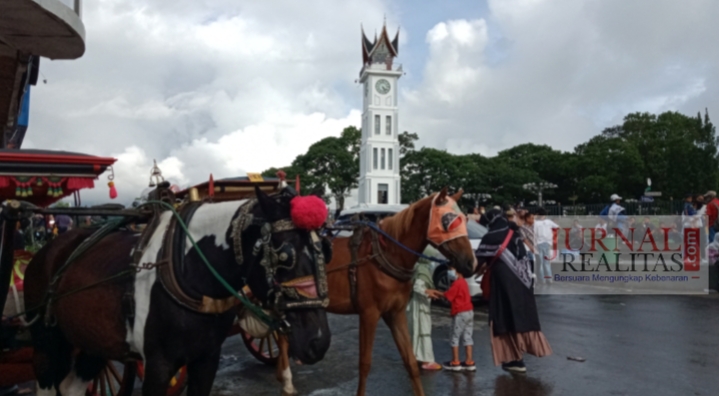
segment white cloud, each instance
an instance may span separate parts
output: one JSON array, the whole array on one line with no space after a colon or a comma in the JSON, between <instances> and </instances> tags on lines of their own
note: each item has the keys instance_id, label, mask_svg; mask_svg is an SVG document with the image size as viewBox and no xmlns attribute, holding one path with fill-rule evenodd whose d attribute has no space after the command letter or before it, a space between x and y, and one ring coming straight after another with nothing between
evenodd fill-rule
<instances>
[{"instance_id":1,"label":"white cloud","mask_svg":"<svg viewBox=\"0 0 719 396\"><path fill-rule=\"evenodd\" d=\"M117 157L116 182L122 196L135 196L129 189L146 185L153 159L157 159L164 173L174 173L185 185L205 181L211 172L217 177L226 177L288 164L317 140L329 136L338 136L345 126L359 124L359 111L353 109L359 101L359 88L353 81L362 65L359 47L360 21L382 21L385 8L382 2L357 0L345 2L307 1L240 2L225 0L204 2L176 1L103 0L87 3L83 17L87 32L87 52L81 59L69 62L43 60L42 70L49 82L34 89L31 110L31 124L25 146L69 150ZM106 192L84 192L91 199L104 197Z\"/></svg>"},{"instance_id":2,"label":"white cloud","mask_svg":"<svg viewBox=\"0 0 719 396\"><path fill-rule=\"evenodd\" d=\"M68 62L43 60L41 70L49 83L33 88L30 127L25 146L117 156L116 183L122 197L134 197L146 185L153 159L157 159L164 173L183 185L205 181L210 173L221 178L288 164L312 143L326 136L337 136L346 125L359 125L360 87L353 83L361 66L360 23L371 33L387 13L389 27L402 25L382 0L322 1L153 0L100 0L87 3L83 17L87 32L87 52L81 59ZM401 48L409 38L426 46L426 63L414 64L398 59L409 75L422 75L417 85L402 89L400 129L420 133L420 144L460 153L477 152L488 155L520 143L537 142L567 150L616 123L628 112L678 110L692 115L719 100L719 49L713 42L719 31L713 17L719 14L719 2L698 0L689 4L668 0L619 1L533 0L489 0L489 13L481 18L439 20L427 31L402 31ZM100 188L84 195L103 201L106 193ZM421 3L394 6L422 7Z\"/></svg>"},{"instance_id":3,"label":"white cloud","mask_svg":"<svg viewBox=\"0 0 719 396\"><path fill-rule=\"evenodd\" d=\"M488 154L525 142L545 143L567 151L610 126L620 123L623 116L634 111L659 112L673 110L693 114L716 102L719 97L716 82L719 77L719 50L709 41L719 35L719 27L710 16L719 14L719 3L707 0L694 2L690 5L669 1L601 2L522 0L489 0L489 14L484 19L440 21L426 34L430 57L424 67L422 84L405 92L401 119L402 129L420 132L421 144L460 153L473 152Z\"/></svg>"}]
</instances>

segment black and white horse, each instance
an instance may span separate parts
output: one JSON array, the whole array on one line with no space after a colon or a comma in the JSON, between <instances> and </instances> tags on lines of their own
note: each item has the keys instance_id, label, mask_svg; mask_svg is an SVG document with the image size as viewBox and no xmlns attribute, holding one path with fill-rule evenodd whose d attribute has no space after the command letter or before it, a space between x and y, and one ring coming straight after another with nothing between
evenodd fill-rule
<instances>
[{"instance_id":1,"label":"black and white horse","mask_svg":"<svg viewBox=\"0 0 719 396\"><path fill-rule=\"evenodd\" d=\"M173 229L172 212L166 211L158 219L159 223L150 237L144 240L142 253L134 253L141 236L129 230L115 231L99 240L57 275L58 271L76 248L92 234L92 230L78 229L64 234L38 252L28 267L25 280L26 307L30 308L51 301L48 311L28 315L30 320L40 315L31 328L34 351L33 362L38 383L38 396L83 396L89 382L98 375L107 360L128 361L141 358L145 363L144 396L164 395L172 377L183 366L187 366L189 396L209 396L219 362L221 345L228 334L236 314L231 302L231 295L211 273L185 234L174 238L175 259L163 261ZM216 271L237 291L246 285L275 319L290 326L288 334L291 354L300 361L310 364L321 360L329 347L330 335L322 295L292 292L296 284L308 290L325 289L323 251L314 231L296 227L292 220L290 203L296 196L292 189L270 196L256 188L257 200L200 204L188 224L189 232ZM163 266L172 266L174 283L188 298L189 302L172 293ZM126 277L106 281L109 277L133 269L133 262L139 265L136 272Z\"/></svg>"}]
</instances>

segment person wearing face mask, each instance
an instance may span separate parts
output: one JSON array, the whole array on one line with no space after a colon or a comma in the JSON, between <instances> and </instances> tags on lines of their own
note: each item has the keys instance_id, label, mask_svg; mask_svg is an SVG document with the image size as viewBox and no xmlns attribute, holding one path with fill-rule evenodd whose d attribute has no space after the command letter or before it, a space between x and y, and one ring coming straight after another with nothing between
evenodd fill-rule
<instances>
[{"instance_id":1,"label":"person wearing face mask","mask_svg":"<svg viewBox=\"0 0 719 396\"><path fill-rule=\"evenodd\" d=\"M541 331L534 293L534 278L528 253L524 241L524 237L516 224L507 220L500 210L491 210L482 217L479 222L488 229L475 253L477 257L479 272L484 274L482 281L483 296L489 300L489 326L493 359L496 366L501 365L503 369L512 372L526 372L526 367L523 361L523 355L527 353L540 357L552 354L552 349Z\"/></svg>"},{"instance_id":2,"label":"person wearing face mask","mask_svg":"<svg viewBox=\"0 0 719 396\"><path fill-rule=\"evenodd\" d=\"M452 360L448 362L444 363L444 369L452 371L476 371L475 363L472 358L473 340L472 336L473 332L473 306L467 283L464 277L455 270L450 263L450 268L448 272L449 277L454 280L451 286L443 295L451 304L451 310L452 322L450 338L450 344L452 351ZM459 352L460 338L465 347L465 361L461 362L459 359Z\"/></svg>"}]
</instances>

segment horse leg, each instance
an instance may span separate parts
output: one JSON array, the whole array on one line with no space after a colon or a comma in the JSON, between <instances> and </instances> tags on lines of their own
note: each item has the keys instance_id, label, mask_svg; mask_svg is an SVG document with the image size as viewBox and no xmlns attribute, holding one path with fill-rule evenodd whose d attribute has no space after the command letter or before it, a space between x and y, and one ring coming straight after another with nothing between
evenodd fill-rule
<instances>
[{"instance_id":1,"label":"horse leg","mask_svg":"<svg viewBox=\"0 0 719 396\"><path fill-rule=\"evenodd\" d=\"M373 341L374 342L377 324L379 320L379 312L375 311L370 312L362 312L360 315L360 371L359 383L357 392L357 396L364 396L366 389L366 384L368 375L371 368Z\"/></svg>"},{"instance_id":2,"label":"horse leg","mask_svg":"<svg viewBox=\"0 0 719 396\"><path fill-rule=\"evenodd\" d=\"M32 363L37 381L36 392L37 396L56 396L61 382L71 372L72 366L72 347L57 327L48 327L40 323L36 323L31 327L31 331L33 342L33 354Z\"/></svg>"},{"instance_id":3,"label":"horse leg","mask_svg":"<svg viewBox=\"0 0 719 396\"><path fill-rule=\"evenodd\" d=\"M413 390L415 396L424 396L423 388L420 379L420 375L418 365L412 347L405 310L401 310L397 312L390 312L383 316L384 321L390 328L396 345L403 360L405 366L411 378Z\"/></svg>"},{"instance_id":4,"label":"horse leg","mask_svg":"<svg viewBox=\"0 0 719 396\"><path fill-rule=\"evenodd\" d=\"M105 360L100 358L94 357L81 352L77 357L72 370L62 381L59 386L61 396L85 396L88 386L92 380L98 376L102 370L105 364Z\"/></svg>"},{"instance_id":5,"label":"horse leg","mask_svg":"<svg viewBox=\"0 0 719 396\"><path fill-rule=\"evenodd\" d=\"M145 374L142 389L142 396L148 396L165 395L169 386L170 381L175 372L180 369L163 356L147 356L145 360ZM190 372L188 367L188 377ZM191 382L187 384L191 387Z\"/></svg>"},{"instance_id":6,"label":"horse leg","mask_svg":"<svg viewBox=\"0 0 719 396\"><path fill-rule=\"evenodd\" d=\"M221 351L219 345L216 352L210 353L192 361L187 365L188 381L188 385L187 396L207 396L210 394L219 364Z\"/></svg>"},{"instance_id":7,"label":"horse leg","mask_svg":"<svg viewBox=\"0 0 719 396\"><path fill-rule=\"evenodd\" d=\"M287 337L284 335L279 335L278 339L279 353L279 357L276 369L276 376L278 381L283 384L281 395L284 396L290 396L297 395L297 391L292 382L292 375L289 360L289 345Z\"/></svg>"}]
</instances>

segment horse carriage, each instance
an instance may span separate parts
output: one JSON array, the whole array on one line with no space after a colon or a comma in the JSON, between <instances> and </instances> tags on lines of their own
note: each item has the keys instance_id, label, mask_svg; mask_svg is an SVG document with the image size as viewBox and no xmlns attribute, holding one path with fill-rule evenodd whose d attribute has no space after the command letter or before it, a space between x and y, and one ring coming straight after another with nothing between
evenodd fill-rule
<instances>
[{"instance_id":1,"label":"horse carriage","mask_svg":"<svg viewBox=\"0 0 719 396\"><path fill-rule=\"evenodd\" d=\"M74 155L83 158L85 184L69 184L74 168L55 159L64 173L54 170L52 176L17 177L13 172L14 196L6 192L3 198L17 198L3 203L2 246L0 258L0 298L5 299L15 265L11 247L17 221L28 214L86 216L103 216L124 221L109 221L97 230L73 230L39 251L28 268L26 280L35 279L35 286L26 281L26 307L43 307L45 314L26 312L32 335L3 320L0 359L0 385L23 382L35 376L43 393L58 388L81 390L87 395L131 395L136 376L143 380L143 395L179 394L188 386L188 395L208 395L219 363L220 345L228 335L239 333L251 354L265 364L276 365L284 396L295 394L288 357L309 365L320 360L329 347L330 332L325 312L359 315L361 343L359 395L364 395L376 325L381 317L391 329L417 395L424 395L408 335L405 308L410 294L412 267L429 242L458 265L458 270L471 275L474 257L463 217L455 204L461 193L450 197L445 190L417 202L380 225L356 220L351 237L331 241L318 235L327 217L327 208L317 197L301 197L281 179L268 179L252 174L247 177L209 181L183 191L173 191L168 183L161 180L145 202L130 210L115 204L88 208L47 208L51 203L72 193L72 186L86 188L115 161L91 162L90 156ZM170 292L151 297L148 285L168 288L166 271L176 271L175 252L180 251L190 272L205 267L213 274L183 280L200 284L214 276L224 287L200 295L200 300L184 299ZM129 335L140 336L139 342L168 349L167 354L209 350L210 355L197 358L185 357L161 364L148 348L117 355L105 342L127 348ZM131 327L122 321L126 292L116 281L118 267L135 274ZM93 348L93 355L73 346L56 324L61 322L74 324L74 338ZM44 371L30 365L32 353L35 360L48 361ZM62 277L75 286L56 286L55 281ZM248 287L233 287L220 273L229 279ZM115 327L101 327L110 316ZM46 281L37 270L51 271ZM51 169L47 163L27 169ZM53 200L36 201L43 193ZM153 176L162 179L159 170L153 170ZM257 331L258 317L265 327ZM116 247L121 253L105 254ZM60 377L51 370L65 370ZM57 351L67 354L58 361ZM152 232L136 233L141 227ZM229 291L230 297L215 297ZM82 204L76 193L75 206ZM300 209L313 198L313 204ZM81 306L92 314L76 309ZM76 277L90 284L78 283Z\"/></svg>"},{"instance_id":2,"label":"horse carriage","mask_svg":"<svg viewBox=\"0 0 719 396\"><path fill-rule=\"evenodd\" d=\"M3 201L14 200L13 204L23 203L22 217L31 221L4 221L2 241L4 247L0 261L0 306L4 307L2 325L0 329L0 387L34 380L32 361L33 352L23 313L23 286L24 270L42 241L31 220L42 219L42 229L50 224L51 231L43 230L48 240L53 237L52 216L65 215L74 216L73 223L80 227L86 226L80 219L129 217L138 219L141 224L146 215L136 210L124 208L120 205L103 205L87 208L81 208L80 189L93 188L95 180L115 163L115 159L72 153L37 150L0 150L0 197ZM176 193L169 188L169 183L161 181L161 174L155 167L153 175L160 184L152 194L154 198L173 203L192 201L222 202L255 197L256 188L267 193L277 193L283 181L277 178L266 179L256 175L213 181L211 176L210 181ZM131 395L136 377L144 379L145 369L142 362L127 363L108 361L104 370L87 386L86 396ZM276 331L258 339L243 328L244 323L238 314L229 335L240 334L250 354L265 364L275 364L279 355L279 347ZM171 379L167 395L180 395L187 386L187 369L183 365ZM8 249L7 245L17 244L21 234L27 234L33 248L28 250L20 248ZM53 204L69 195L73 195L75 208L49 208ZM23 222L27 227L19 227Z\"/></svg>"}]
</instances>

